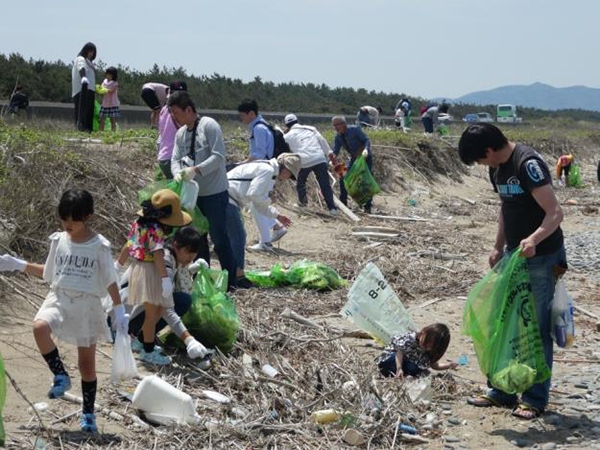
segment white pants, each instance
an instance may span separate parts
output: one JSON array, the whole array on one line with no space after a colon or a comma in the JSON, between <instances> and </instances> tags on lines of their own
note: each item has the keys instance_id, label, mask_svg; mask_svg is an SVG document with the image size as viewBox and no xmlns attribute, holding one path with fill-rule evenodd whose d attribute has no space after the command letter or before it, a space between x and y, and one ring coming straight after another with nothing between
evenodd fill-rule
<instances>
[{"instance_id":1,"label":"white pants","mask_svg":"<svg viewBox=\"0 0 600 450\"><path fill-rule=\"evenodd\" d=\"M251 204L249 208L254 218L259 234L259 243L271 243L271 231L277 223L276 219L265 216L259 213Z\"/></svg>"}]
</instances>

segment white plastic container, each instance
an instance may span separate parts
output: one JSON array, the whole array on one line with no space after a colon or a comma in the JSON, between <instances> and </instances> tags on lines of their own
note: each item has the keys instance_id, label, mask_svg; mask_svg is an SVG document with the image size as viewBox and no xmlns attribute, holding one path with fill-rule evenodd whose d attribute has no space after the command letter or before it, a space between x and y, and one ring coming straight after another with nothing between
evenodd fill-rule
<instances>
[{"instance_id":1,"label":"white plastic container","mask_svg":"<svg viewBox=\"0 0 600 450\"><path fill-rule=\"evenodd\" d=\"M279 372L272 366L268 364L266 364L262 366L262 372L269 377L275 377Z\"/></svg>"},{"instance_id":2,"label":"white plastic container","mask_svg":"<svg viewBox=\"0 0 600 450\"><path fill-rule=\"evenodd\" d=\"M191 396L177 389L157 376L153 375L144 378L138 385L133 396L132 405L145 413L149 419L164 424L181 424L186 423L193 424L197 424L200 418L196 413L194 401Z\"/></svg>"}]
</instances>

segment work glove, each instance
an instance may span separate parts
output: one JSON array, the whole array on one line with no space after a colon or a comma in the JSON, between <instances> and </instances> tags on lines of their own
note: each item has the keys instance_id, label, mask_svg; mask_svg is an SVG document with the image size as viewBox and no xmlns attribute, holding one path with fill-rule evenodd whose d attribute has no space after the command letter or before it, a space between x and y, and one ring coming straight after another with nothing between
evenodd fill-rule
<instances>
[{"instance_id":1,"label":"work glove","mask_svg":"<svg viewBox=\"0 0 600 450\"><path fill-rule=\"evenodd\" d=\"M185 339L186 349L188 356L192 359L200 358L204 358L208 354L212 351L207 350L205 346L198 342L195 338L191 336Z\"/></svg>"},{"instance_id":2,"label":"work glove","mask_svg":"<svg viewBox=\"0 0 600 450\"><path fill-rule=\"evenodd\" d=\"M85 77L81 77L81 82L82 86L84 85L88 85L89 87L89 82L88 78L84 76Z\"/></svg>"},{"instance_id":3,"label":"work glove","mask_svg":"<svg viewBox=\"0 0 600 450\"><path fill-rule=\"evenodd\" d=\"M1 256L0 257L0 272L5 272L18 271L23 272L27 266L27 262L18 258L6 254Z\"/></svg>"},{"instance_id":4,"label":"work glove","mask_svg":"<svg viewBox=\"0 0 600 450\"><path fill-rule=\"evenodd\" d=\"M199 259L192 263L188 266L188 270L193 274L197 273L200 269L201 268L208 269L209 267L208 263L204 260L204 259L200 258Z\"/></svg>"},{"instance_id":5,"label":"work glove","mask_svg":"<svg viewBox=\"0 0 600 450\"><path fill-rule=\"evenodd\" d=\"M362 153L363 157L366 159L368 156L368 150L366 149L364 149Z\"/></svg>"},{"instance_id":6,"label":"work glove","mask_svg":"<svg viewBox=\"0 0 600 450\"><path fill-rule=\"evenodd\" d=\"M174 179L176 182L189 181L193 180L196 174L195 167L189 167L184 169L175 176Z\"/></svg>"},{"instance_id":7,"label":"work glove","mask_svg":"<svg viewBox=\"0 0 600 450\"><path fill-rule=\"evenodd\" d=\"M114 326L115 330L121 331L124 335L128 333L129 318L130 318L129 314L125 314L124 306L121 304L113 307L114 315Z\"/></svg>"},{"instance_id":8,"label":"work glove","mask_svg":"<svg viewBox=\"0 0 600 450\"><path fill-rule=\"evenodd\" d=\"M173 285L170 278L168 277L163 277L162 280L162 297L166 299L168 299L173 293Z\"/></svg>"}]
</instances>

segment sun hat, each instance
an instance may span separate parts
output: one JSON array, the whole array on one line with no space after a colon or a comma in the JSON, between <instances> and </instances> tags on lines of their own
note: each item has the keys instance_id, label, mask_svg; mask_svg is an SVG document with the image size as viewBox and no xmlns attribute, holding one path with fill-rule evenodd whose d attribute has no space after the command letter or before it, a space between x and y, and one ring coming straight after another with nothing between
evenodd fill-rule
<instances>
[{"instance_id":1,"label":"sun hat","mask_svg":"<svg viewBox=\"0 0 600 450\"><path fill-rule=\"evenodd\" d=\"M294 122L297 122L298 120L297 116L294 114L289 114L285 116L284 121L285 125L289 125Z\"/></svg>"},{"instance_id":2,"label":"sun hat","mask_svg":"<svg viewBox=\"0 0 600 450\"><path fill-rule=\"evenodd\" d=\"M301 167L301 159L299 155L291 153L282 153L277 157L277 161L279 165L289 170L292 174L294 178L297 178Z\"/></svg>"},{"instance_id":3,"label":"sun hat","mask_svg":"<svg viewBox=\"0 0 600 450\"><path fill-rule=\"evenodd\" d=\"M153 194L151 200L142 201L142 209L138 211L137 215L150 219L155 219L163 225L178 227L187 225L192 222L191 216L182 210L179 197L172 191L168 189L162 189Z\"/></svg>"}]
</instances>

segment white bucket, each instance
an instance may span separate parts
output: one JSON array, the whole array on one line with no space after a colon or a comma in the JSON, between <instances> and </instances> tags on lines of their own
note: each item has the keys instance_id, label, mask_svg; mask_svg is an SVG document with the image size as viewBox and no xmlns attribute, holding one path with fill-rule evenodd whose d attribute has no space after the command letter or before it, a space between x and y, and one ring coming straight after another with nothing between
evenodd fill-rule
<instances>
[{"instance_id":1,"label":"white bucket","mask_svg":"<svg viewBox=\"0 0 600 450\"><path fill-rule=\"evenodd\" d=\"M196 424L199 419L196 413L194 403L191 396L177 389L157 376L153 375L144 378L138 385L133 396L132 405L148 414L149 418L156 417L160 417L173 423L185 423Z\"/></svg>"}]
</instances>

